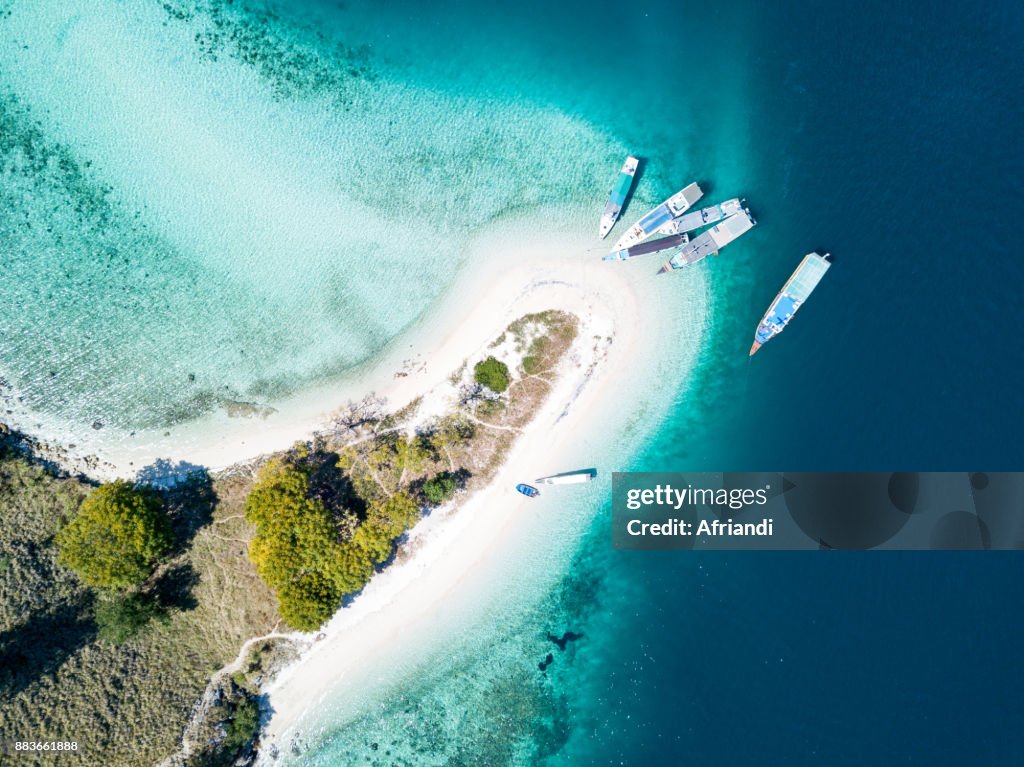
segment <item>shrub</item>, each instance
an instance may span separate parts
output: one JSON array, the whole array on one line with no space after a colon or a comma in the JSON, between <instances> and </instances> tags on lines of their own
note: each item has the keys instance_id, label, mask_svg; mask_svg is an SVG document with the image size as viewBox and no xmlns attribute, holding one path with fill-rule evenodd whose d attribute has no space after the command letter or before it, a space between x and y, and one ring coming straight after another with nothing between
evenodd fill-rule
<instances>
[{"instance_id":1,"label":"shrub","mask_svg":"<svg viewBox=\"0 0 1024 767\"><path fill-rule=\"evenodd\" d=\"M474 370L474 380L478 383L497 393L504 392L508 387L510 381L509 370L507 366L492 356L490 356L475 365Z\"/></svg>"},{"instance_id":2,"label":"shrub","mask_svg":"<svg viewBox=\"0 0 1024 767\"><path fill-rule=\"evenodd\" d=\"M256 736L259 730L259 709L257 701L250 697L244 697L236 704L232 716L225 722L226 737L223 745L225 750L236 753L246 747Z\"/></svg>"},{"instance_id":3,"label":"shrub","mask_svg":"<svg viewBox=\"0 0 1024 767\"><path fill-rule=\"evenodd\" d=\"M439 474L428 480L423 485L422 490L424 498L435 506L443 503L453 496L457 488L457 484L455 479L449 472L445 472Z\"/></svg>"},{"instance_id":4,"label":"shrub","mask_svg":"<svg viewBox=\"0 0 1024 767\"><path fill-rule=\"evenodd\" d=\"M139 594L131 594L104 599L98 603L94 612L100 639L116 645L122 644L136 634L152 619L162 613L154 601Z\"/></svg>"},{"instance_id":5,"label":"shrub","mask_svg":"<svg viewBox=\"0 0 1024 767\"><path fill-rule=\"evenodd\" d=\"M542 363L539 357L530 355L532 356L525 356L522 360L522 368L524 373L528 375L533 375L542 371Z\"/></svg>"},{"instance_id":6,"label":"shrub","mask_svg":"<svg viewBox=\"0 0 1024 767\"><path fill-rule=\"evenodd\" d=\"M160 497L148 490L135 488L127 482L118 481L98 488L83 501L77 515L56 536L61 563L75 571L90 585L107 588L126 588L140 583L150 574L157 559L169 550L173 542L171 527Z\"/></svg>"}]
</instances>

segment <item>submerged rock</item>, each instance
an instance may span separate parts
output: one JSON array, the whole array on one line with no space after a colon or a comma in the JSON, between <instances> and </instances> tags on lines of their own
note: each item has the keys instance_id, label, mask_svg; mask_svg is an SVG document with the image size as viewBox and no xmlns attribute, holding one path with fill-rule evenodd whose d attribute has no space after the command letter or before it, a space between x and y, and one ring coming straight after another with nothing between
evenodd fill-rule
<instances>
[{"instance_id":1,"label":"submerged rock","mask_svg":"<svg viewBox=\"0 0 1024 767\"><path fill-rule=\"evenodd\" d=\"M265 419L265 418L277 411L273 408L268 406L262 406L256 403L232 400L225 400L222 404L222 406L229 417L234 418L252 418L257 417Z\"/></svg>"}]
</instances>

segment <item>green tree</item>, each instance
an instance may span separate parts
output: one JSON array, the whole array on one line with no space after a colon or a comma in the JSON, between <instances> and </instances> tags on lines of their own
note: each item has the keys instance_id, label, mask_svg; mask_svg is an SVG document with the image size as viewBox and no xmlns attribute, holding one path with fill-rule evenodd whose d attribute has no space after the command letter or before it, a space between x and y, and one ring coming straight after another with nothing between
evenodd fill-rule
<instances>
[{"instance_id":1,"label":"green tree","mask_svg":"<svg viewBox=\"0 0 1024 767\"><path fill-rule=\"evenodd\" d=\"M150 574L157 559L169 550L173 542L173 534L160 497L151 491L133 487L130 483L118 481L96 488L83 502L76 516L55 536L61 563L75 571L90 585L107 588L128 588L141 582Z\"/></svg>"},{"instance_id":2,"label":"green tree","mask_svg":"<svg viewBox=\"0 0 1024 767\"><path fill-rule=\"evenodd\" d=\"M423 485L422 491L425 499L432 504L438 505L443 503L453 496L457 488L457 484L455 479L449 472L443 472L426 481Z\"/></svg>"},{"instance_id":3,"label":"green tree","mask_svg":"<svg viewBox=\"0 0 1024 767\"><path fill-rule=\"evenodd\" d=\"M225 730L226 736L222 747L227 751L236 754L254 740L259 730L259 707L257 702L253 697L245 696L237 702L230 718L226 721Z\"/></svg>"},{"instance_id":4,"label":"green tree","mask_svg":"<svg viewBox=\"0 0 1024 767\"><path fill-rule=\"evenodd\" d=\"M397 493L385 501L373 504L368 510L366 519L353 536L352 545L364 553L372 564L378 564L386 560L392 552L395 540L414 524L419 516L419 507L411 497L405 493Z\"/></svg>"},{"instance_id":5,"label":"green tree","mask_svg":"<svg viewBox=\"0 0 1024 767\"><path fill-rule=\"evenodd\" d=\"M360 591L372 576L375 565L387 559L397 538L417 520L420 511L415 501L403 492L369 502L364 518L349 537L343 538L335 518L319 499L310 497L310 465L297 457L271 460L262 470L246 504L246 518L257 527L250 544L250 557L264 581L276 591L281 616L293 627L307 631L315 630L338 609L344 595Z\"/></svg>"},{"instance_id":6,"label":"green tree","mask_svg":"<svg viewBox=\"0 0 1024 767\"><path fill-rule=\"evenodd\" d=\"M321 501L309 497L311 466L283 459L273 459L261 471L257 482L246 503L246 519L257 527L250 544L250 557L263 580L276 590L282 617L298 630L316 630L340 605L342 593L338 577L338 562L340 550L339 529Z\"/></svg>"},{"instance_id":7,"label":"green tree","mask_svg":"<svg viewBox=\"0 0 1024 767\"><path fill-rule=\"evenodd\" d=\"M96 604L95 615L99 637L106 642L113 644L122 644L140 631L152 619L162 615L160 608L154 601L140 594L119 595L102 599Z\"/></svg>"},{"instance_id":8,"label":"green tree","mask_svg":"<svg viewBox=\"0 0 1024 767\"><path fill-rule=\"evenodd\" d=\"M509 370L507 366L492 355L474 365L474 380L478 383L497 393L504 392L508 387L510 379Z\"/></svg>"}]
</instances>

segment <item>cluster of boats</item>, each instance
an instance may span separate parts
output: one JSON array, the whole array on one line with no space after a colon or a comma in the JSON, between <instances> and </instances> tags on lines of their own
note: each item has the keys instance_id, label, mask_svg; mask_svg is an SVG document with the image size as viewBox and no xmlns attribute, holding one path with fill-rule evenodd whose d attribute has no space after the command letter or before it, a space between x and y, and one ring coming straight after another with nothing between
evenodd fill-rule
<instances>
[{"instance_id":1,"label":"cluster of boats","mask_svg":"<svg viewBox=\"0 0 1024 767\"><path fill-rule=\"evenodd\" d=\"M640 256L675 251L658 272L667 273L694 264L710 255L717 255L720 249L754 227L757 223L741 198L735 198L697 210L690 210L704 195L698 183L691 183L643 216L620 237L604 260L623 261ZM806 256L771 304L757 327L750 357L766 342L782 331L816 286L830 265L828 253L822 255L815 252ZM639 163L637 158L630 156L623 165L611 192L600 221L599 236L603 239L608 235L618 219L633 182ZM691 238L691 234L704 227L708 228Z\"/></svg>"},{"instance_id":2,"label":"cluster of boats","mask_svg":"<svg viewBox=\"0 0 1024 767\"><path fill-rule=\"evenodd\" d=\"M698 183L691 183L645 214L620 237L604 260L623 261L641 256L675 251L658 272L667 273L694 264L713 254L754 227L757 223L741 198L735 198L696 210L690 210L704 195ZM757 328L749 355L753 356L767 341L780 333L817 285L830 266L829 254L808 253L767 309ZM626 159L611 191L600 221L599 236L603 239L610 233L618 220L630 191L640 161L631 156ZM536 479L533 484L521 483L514 486L518 492L530 498L538 497L542 492L534 485L576 484L591 481L596 475L596 469L585 469ZM700 229L704 230L691 238L691 234Z\"/></svg>"}]
</instances>

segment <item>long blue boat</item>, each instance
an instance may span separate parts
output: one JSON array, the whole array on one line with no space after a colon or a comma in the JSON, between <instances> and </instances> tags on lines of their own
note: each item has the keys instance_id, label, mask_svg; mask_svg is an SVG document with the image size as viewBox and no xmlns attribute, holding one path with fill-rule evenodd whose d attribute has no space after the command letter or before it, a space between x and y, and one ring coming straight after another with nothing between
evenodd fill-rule
<instances>
[{"instance_id":1,"label":"long blue boat","mask_svg":"<svg viewBox=\"0 0 1024 767\"><path fill-rule=\"evenodd\" d=\"M767 310L756 331L754 341L748 356L753 356L763 345L783 331L786 326L816 287L830 266L830 254L821 255L815 252L806 255Z\"/></svg>"},{"instance_id":2,"label":"long blue boat","mask_svg":"<svg viewBox=\"0 0 1024 767\"><path fill-rule=\"evenodd\" d=\"M628 156L609 195L600 223L599 232L600 239L606 237L619 217L622 207L632 185L638 165L637 157Z\"/></svg>"},{"instance_id":3,"label":"long blue boat","mask_svg":"<svg viewBox=\"0 0 1024 767\"><path fill-rule=\"evenodd\" d=\"M623 234L611 250L620 251L631 247L656 234L666 232L671 226L673 219L683 214L697 201L702 197L703 192L697 183L691 183L646 214Z\"/></svg>"}]
</instances>

